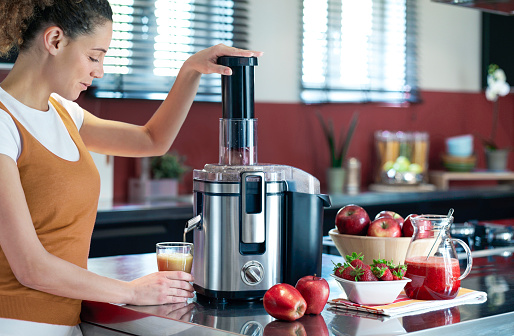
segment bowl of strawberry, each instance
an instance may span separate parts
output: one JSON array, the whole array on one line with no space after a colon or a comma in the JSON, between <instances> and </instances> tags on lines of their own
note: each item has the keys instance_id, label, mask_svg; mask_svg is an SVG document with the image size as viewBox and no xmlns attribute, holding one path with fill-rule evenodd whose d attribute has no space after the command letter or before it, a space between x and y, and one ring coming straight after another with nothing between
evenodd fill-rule
<instances>
[{"instance_id":1,"label":"bowl of strawberry","mask_svg":"<svg viewBox=\"0 0 514 336\"><path fill-rule=\"evenodd\" d=\"M394 302L405 286L405 285L412 280L404 277L406 266L401 264L395 264L384 259L374 259L371 264L364 263L362 254L354 252L350 255L346 255L344 264L340 263L334 265L334 270L332 276L340 287L346 294L349 300L358 304L373 305L388 304Z\"/></svg>"}]
</instances>

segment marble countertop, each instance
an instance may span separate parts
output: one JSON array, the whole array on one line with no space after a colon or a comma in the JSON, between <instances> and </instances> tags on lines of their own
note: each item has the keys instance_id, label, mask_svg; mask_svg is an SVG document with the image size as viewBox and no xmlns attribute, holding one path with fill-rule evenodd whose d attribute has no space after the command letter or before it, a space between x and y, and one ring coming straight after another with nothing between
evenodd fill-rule
<instances>
[{"instance_id":1,"label":"marble countertop","mask_svg":"<svg viewBox=\"0 0 514 336\"><path fill-rule=\"evenodd\" d=\"M335 312L327 308L318 316L306 316L298 321L309 335L392 335L411 334L430 335L441 334L464 335L475 334L480 329L480 335L509 335L514 333L514 256L511 251L499 251L498 254L475 258L472 273L460 283L462 287L487 292L488 298L485 303L463 305L416 315L393 318L377 318L377 316L364 316L349 312L345 313ZM84 302L82 319L88 336L88 330L108 328L108 330L137 335L231 335L236 334L262 336L287 334L294 325L275 321L264 309L261 302L217 304L202 302L194 298L186 305L133 306L88 302ZM88 266L91 271L106 276L124 280L130 280L157 270L155 253L97 258L89 259ZM322 276L329 282L332 298L345 295L330 276L333 266L332 261L337 262L343 261L340 256L323 254ZM96 330L94 335L104 335Z\"/></svg>"}]
</instances>

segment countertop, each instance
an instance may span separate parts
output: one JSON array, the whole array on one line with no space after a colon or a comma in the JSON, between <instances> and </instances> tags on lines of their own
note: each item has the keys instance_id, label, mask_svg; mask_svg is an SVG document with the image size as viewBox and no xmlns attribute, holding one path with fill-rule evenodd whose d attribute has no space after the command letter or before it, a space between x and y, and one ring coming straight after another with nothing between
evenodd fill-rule
<instances>
[{"instance_id":1,"label":"countertop","mask_svg":"<svg viewBox=\"0 0 514 336\"><path fill-rule=\"evenodd\" d=\"M468 304L416 315L393 318L378 319L372 315L361 316L357 314L335 312L326 308L319 316L305 316L298 321L306 330L308 335L399 335L403 334L426 335L446 334L457 335L514 335L514 256L510 250L487 256L475 257L471 274L461 282L461 287L487 292L488 297L486 302L479 304ZM194 298L186 305L134 306L89 302L84 302L82 315L84 335L231 335L238 334L259 336L284 335L298 327L297 323L278 322L266 313L261 302L216 305L198 301ZM96 258L89 259L88 266L91 271L106 276L123 280L131 280L157 270L155 253ZM345 296L330 275L333 267L332 261L342 262L341 256L323 254L322 276L329 282L331 293L330 298Z\"/></svg>"}]
</instances>

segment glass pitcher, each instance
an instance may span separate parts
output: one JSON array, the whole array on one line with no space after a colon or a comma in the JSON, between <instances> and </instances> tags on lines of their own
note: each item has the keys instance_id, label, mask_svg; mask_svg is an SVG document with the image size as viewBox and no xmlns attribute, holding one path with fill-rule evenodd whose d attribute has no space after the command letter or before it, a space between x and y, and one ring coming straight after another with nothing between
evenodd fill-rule
<instances>
[{"instance_id":1,"label":"glass pitcher","mask_svg":"<svg viewBox=\"0 0 514 336\"><path fill-rule=\"evenodd\" d=\"M412 279L404 288L408 298L424 300L445 300L455 298L460 287L460 280L466 277L471 270L472 264L471 251L467 244L459 239L450 238L450 227L454 218L442 215L421 215L411 217L411 221L414 227L414 233L406 254L405 263L407 267L405 277ZM467 267L461 276L459 263L454 243L461 244L467 255Z\"/></svg>"}]
</instances>

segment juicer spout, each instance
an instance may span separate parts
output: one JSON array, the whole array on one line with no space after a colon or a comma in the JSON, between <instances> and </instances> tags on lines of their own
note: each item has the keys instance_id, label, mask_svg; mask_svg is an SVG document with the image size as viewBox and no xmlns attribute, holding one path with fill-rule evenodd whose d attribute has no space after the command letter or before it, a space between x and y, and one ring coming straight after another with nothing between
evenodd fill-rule
<instances>
[{"instance_id":1,"label":"juicer spout","mask_svg":"<svg viewBox=\"0 0 514 336\"><path fill-rule=\"evenodd\" d=\"M196 228L200 228L203 221L202 222L202 218L201 214L200 214L188 220L184 229L184 239L186 235L186 234Z\"/></svg>"}]
</instances>

